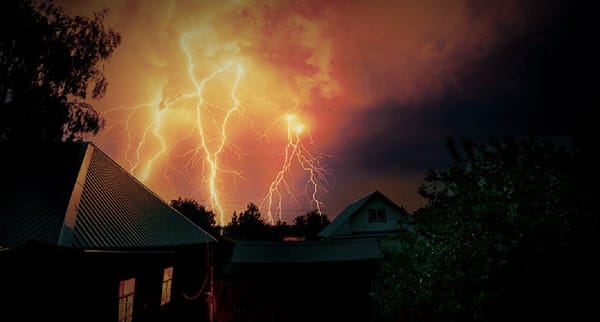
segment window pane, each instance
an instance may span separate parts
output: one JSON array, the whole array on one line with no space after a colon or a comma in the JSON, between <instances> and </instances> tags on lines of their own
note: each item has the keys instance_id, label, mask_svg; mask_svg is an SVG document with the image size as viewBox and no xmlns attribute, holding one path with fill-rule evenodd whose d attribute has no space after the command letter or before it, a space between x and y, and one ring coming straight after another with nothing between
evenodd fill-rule
<instances>
[{"instance_id":1,"label":"window pane","mask_svg":"<svg viewBox=\"0 0 600 322\"><path fill-rule=\"evenodd\" d=\"M172 281L168 281L167 283L166 300L168 302L170 301L171 297Z\"/></svg>"},{"instance_id":2,"label":"window pane","mask_svg":"<svg viewBox=\"0 0 600 322\"><path fill-rule=\"evenodd\" d=\"M126 313L127 317L131 317L132 316L133 308L133 295L131 295L126 298L127 302Z\"/></svg>"},{"instance_id":3,"label":"window pane","mask_svg":"<svg viewBox=\"0 0 600 322\"><path fill-rule=\"evenodd\" d=\"M162 288L161 305L163 305L169 302L170 302L171 296L171 292L172 282L173 281L169 280L164 282L163 281Z\"/></svg>"},{"instance_id":4,"label":"window pane","mask_svg":"<svg viewBox=\"0 0 600 322\"><path fill-rule=\"evenodd\" d=\"M373 209L368 209L368 218L369 222L373 222L376 218L375 213Z\"/></svg>"},{"instance_id":5,"label":"window pane","mask_svg":"<svg viewBox=\"0 0 600 322\"><path fill-rule=\"evenodd\" d=\"M120 298L119 301L119 319L120 321L124 319L125 317L126 299L127 298Z\"/></svg>"},{"instance_id":6,"label":"window pane","mask_svg":"<svg viewBox=\"0 0 600 322\"><path fill-rule=\"evenodd\" d=\"M135 277L130 279L120 281L119 288L119 299L118 322L127 321L131 321L133 313L133 303L135 287Z\"/></svg>"},{"instance_id":7,"label":"window pane","mask_svg":"<svg viewBox=\"0 0 600 322\"><path fill-rule=\"evenodd\" d=\"M164 269L163 280L164 281L172 279L173 267L169 267Z\"/></svg>"},{"instance_id":8,"label":"window pane","mask_svg":"<svg viewBox=\"0 0 600 322\"><path fill-rule=\"evenodd\" d=\"M124 293L123 295L127 295L132 294L134 293L135 285L135 278L125 280Z\"/></svg>"}]
</instances>

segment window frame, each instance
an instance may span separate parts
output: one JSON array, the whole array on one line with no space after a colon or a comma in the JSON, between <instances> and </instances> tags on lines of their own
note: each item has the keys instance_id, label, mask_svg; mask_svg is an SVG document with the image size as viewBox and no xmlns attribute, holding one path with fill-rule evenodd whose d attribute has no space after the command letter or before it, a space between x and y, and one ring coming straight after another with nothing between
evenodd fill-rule
<instances>
[{"instance_id":1,"label":"window frame","mask_svg":"<svg viewBox=\"0 0 600 322\"><path fill-rule=\"evenodd\" d=\"M173 266L169 266L169 267L164 268L163 273L162 289L161 296L161 306L164 306L172 301L172 290L173 272L174 268Z\"/></svg>"},{"instance_id":2,"label":"window frame","mask_svg":"<svg viewBox=\"0 0 600 322\"><path fill-rule=\"evenodd\" d=\"M368 216L368 220L369 224L374 223L387 223L387 218L386 209L384 208L370 208L367 210Z\"/></svg>"},{"instance_id":3,"label":"window frame","mask_svg":"<svg viewBox=\"0 0 600 322\"><path fill-rule=\"evenodd\" d=\"M118 322L133 322L133 312L135 289L135 278L128 278L130 279L121 280L119 283Z\"/></svg>"}]
</instances>

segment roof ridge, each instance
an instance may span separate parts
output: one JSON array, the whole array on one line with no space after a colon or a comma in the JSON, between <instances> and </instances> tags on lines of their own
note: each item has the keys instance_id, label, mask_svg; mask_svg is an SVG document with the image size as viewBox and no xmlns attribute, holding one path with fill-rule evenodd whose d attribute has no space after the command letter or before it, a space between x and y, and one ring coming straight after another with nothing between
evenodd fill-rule
<instances>
[{"instance_id":1,"label":"roof ridge","mask_svg":"<svg viewBox=\"0 0 600 322\"><path fill-rule=\"evenodd\" d=\"M334 218L332 222L321 230L318 235L321 237L327 238L347 220L351 216L364 206L370 200L374 197L378 196L395 207L401 212L403 208L398 205L378 190L374 190L367 194L362 197L357 199L350 203Z\"/></svg>"},{"instance_id":2,"label":"roof ridge","mask_svg":"<svg viewBox=\"0 0 600 322\"><path fill-rule=\"evenodd\" d=\"M148 192L154 197L171 209L181 217L188 222L205 233L213 239L214 242L217 239L201 227L197 225L175 208L171 206L169 202L168 202L156 193L132 174L124 168L109 156L101 149L94 143L90 141L86 141L94 147L96 151L98 151L108 160L113 164L121 171Z\"/></svg>"},{"instance_id":3,"label":"roof ridge","mask_svg":"<svg viewBox=\"0 0 600 322\"><path fill-rule=\"evenodd\" d=\"M77 209L79 208L83 191L83 187L89 168L91 157L96 147L90 144L77 142L79 146L82 145L82 153L83 155L79 164L77 173L75 174L75 178L65 212L62 226L60 230L57 242L58 245L69 245L72 241L73 236L78 215Z\"/></svg>"},{"instance_id":4,"label":"roof ridge","mask_svg":"<svg viewBox=\"0 0 600 322\"><path fill-rule=\"evenodd\" d=\"M161 197L152 190L136 177L124 168L114 160L94 143L90 141L88 141L90 144L94 146L95 150L99 151L104 156L112 163L117 166L119 170L123 172L128 176L131 178L154 196L164 203L170 206L168 202Z\"/></svg>"}]
</instances>

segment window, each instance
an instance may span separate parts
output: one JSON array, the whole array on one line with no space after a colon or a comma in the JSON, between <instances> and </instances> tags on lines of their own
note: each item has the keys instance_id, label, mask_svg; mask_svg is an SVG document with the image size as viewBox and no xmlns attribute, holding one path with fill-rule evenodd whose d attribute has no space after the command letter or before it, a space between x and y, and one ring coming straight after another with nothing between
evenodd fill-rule
<instances>
[{"instance_id":1,"label":"window","mask_svg":"<svg viewBox=\"0 0 600 322\"><path fill-rule=\"evenodd\" d=\"M172 282L173 267L169 267L164 269L163 275L162 290L161 305L165 305L166 303L170 302L171 298Z\"/></svg>"},{"instance_id":2,"label":"window","mask_svg":"<svg viewBox=\"0 0 600 322\"><path fill-rule=\"evenodd\" d=\"M387 218L385 212L385 208L380 208L382 209L368 209L369 223L378 222L387 222Z\"/></svg>"},{"instance_id":3,"label":"window","mask_svg":"<svg viewBox=\"0 0 600 322\"><path fill-rule=\"evenodd\" d=\"M120 281L119 290L119 322L131 322L133 314L133 304L135 288L135 278Z\"/></svg>"}]
</instances>

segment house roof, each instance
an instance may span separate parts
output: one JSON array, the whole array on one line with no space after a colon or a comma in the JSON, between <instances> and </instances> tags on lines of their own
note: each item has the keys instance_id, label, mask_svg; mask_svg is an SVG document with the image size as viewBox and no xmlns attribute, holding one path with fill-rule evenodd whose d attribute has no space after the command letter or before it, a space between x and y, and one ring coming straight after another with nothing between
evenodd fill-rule
<instances>
[{"instance_id":1,"label":"house roof","mask_svg":"<svg viewBox=\"0 0 600 322\"><path fill-rule=\"evenodd\" d=\"M32 145L26 147L3 143L0 147L3 157L0 163L0 173L3 180L3 192L0 197L0 246L14 248L30 240L66 247L86 249L129 249L187 245L214 241L213 237L187 219L117 164L91 142Z\"/></svg>"},{"instance_id":2,"label":"house roof","mask_svg":"<svg viewBox=\"0 0 600 322\"><path fill-rule=\"evenodd\" d=\"M399 212L404 213L405 211L389 199L379 191L375 190L367 195L351 203L328 225L318 234L320 237L327 238L334 232L345 222L353 215L359 211L366 204L371 200L376 198L380 198L398 210Z\"/></svg>"},{"instance_id":3,"label":"house roof","mask_svg":"<svg viewBox=\"0 0 600 322\"><path fill-rule=\"evenodd\" d=\"M376 259L381 256L381 251L377 240L372 238L366 238L362 239L328 240L293 242L244 241L236 242L231 259L231 263L237 264L248 263L306 263L347 261Z\"/></svg>"}]
</instances>

